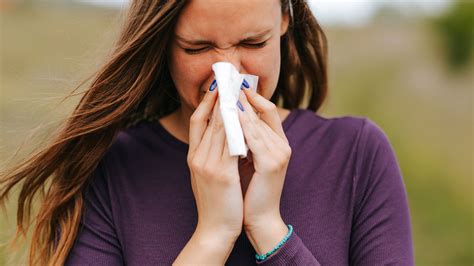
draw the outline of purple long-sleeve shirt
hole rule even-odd
[[[400,169],[391,145],[384,131],[368,118],[352,116],[326,118],[304,109],[294,109],[283,122],[283,127],[292,149],[292,153],[282,193],[280,208],[283,220],[294,227],[293,233],[284,245],[262,263],[255,260],[255,252],[244,231],[238,238],[225,265],[387,265],[414,265],[411,224],[406,192]],[[197,224],[198,214],[191,186],[187,157],[188,145],[174,137],[158,122],[145,121],[120,132],[92,175],[84,191],[85,209],[75,243],[66,261],[66,265],[171,265],[192,235]]]

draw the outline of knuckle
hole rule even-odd
[[[272,172],[277,173],[281,171],[287,166],[290,156],[290,154],[286,152],[283,153],[275,154],[274,159],[268,162],[268,169]]]
[[[213,168],[211,164],[206,164],[202,167],[201,172],[201,174],[207,179],[212,179],[216,171],[215,172],[214,166]]]
[[[217,123],[217,121],[215,121],[215,123],[212,129],[213,133],[217,133],[216,134],[221,132],[224,128],[222,123]]]
[[[193,125],[194,125],[202,121],[203,120],[202,116],[201,116],[198,114],[195,113],[191,115],[190,120],[190,124]]]
[[[220,171],[220,169],[213,164],[209,163],[205,165],[201,168],[200,175],[205,182],[212,182],[212,183],[226,186],[232,184],[233,180],[232,176],[229,174],[225,173],[225,171]]]
[[[288,145],[286,145],[284,149],[285,160],[286,159],[287,159],[291,158],[292,152],[292,150],[290,146]]]
[[[222,119],[218,119],[217,117],[212,118],[215,119],[214,122],[214,124],[215,128],[219,129],[223,128],[224,124],[223,126],[223,122]],[[214,115],[218,115],[220,114],[216,114]]]
[[[281,166],[280,160],[277,157],[277,159],[270,161],[268,166],[271,172],[278,172],[280,170]]]
[[[257,115],[252,115],[254,116],[250,116],[248,120],[250,123],[251,121],[251,123],[256,125],[259,121],[260,120]]]
[[[243,115],[239,117],[241,118],[240,119],[241,123],[248,123],[249,119],[248,116]]]
[[[269,102],[263,107],[263,111],[265,112],[269,112],[267,113],[273,112],[277,110],[276,106],[273,102]]]
[[[227,173],[222,172],[224,173],[220,174],[218,178],[216,178],[219,183],[220,184],[225,185],[229,185],[233,184],[234,179],[232,175]]]
[[[219,184],[226,186],[234,184],[233,183],[232,178],[229,176],[220,176],[222,177],[218,178]]]
[[[282,158],[279,159],[276,163],[275,168],[274,168],[276,172],[280,172],[281,171],[285,168],[286,164],[286,160]]]
[[[188,163],[189,167],[195,171],[198,171],[200,167],[201,164],[194,158],[193,158],[191,159],[190,159]]]

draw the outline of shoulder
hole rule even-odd
[[[366,118],[360,134],[357,154],[358,160],[357,167],[359,176],[374,174],[374,171],[390,168],[392,172],[400,172],[398,162],[394,148],[387,133],[382,128],[379,124],[367,118]]]
[[[150,130],[144,121],[137,125],[119,130],[98,162],[96,167],[92,173],[91,179],[100,180],[101,184],[110,183],[109,179],[113,178],[113,184],[107,184],[110,185],[115,186],[126,181],[126,174],[140,167],[142,162],[148,159],[152,156],[149,151],[151,150],[150,144],[147,143],[152,137],[146,134],[153,134],[148,132]]]
[[[104,157],[107,159],[111,159],[124,156],[129,157],[139,156],[146,149],[150,146],[149,140],[154,138],[154,133],[151,129],[148,121],[143,121],[131,127],[119,130],[116,134],[113,140],[110,144],[108,149]]]
[[[353,153],[360,158],[378,146],[382,145],[386,148],[391,148],[386,134],[382,128],[375,122],[371,119],[365,116],[349,115],[330,117],[325,117],[310,110],[302,109],[296,109],[291,112],[295,112],[287,123],[285,132],[293,148],[297,148],[307,150],[317,150],[325,154],[330,154],[336,152],[340,154],[347,152]]]
[[[382,129],[376,122],[369,118],[364,116],[350,115],[327,117],[309,110],[303,109],[295,109],[295,118],[292,124],[299,129],[306,128],[310,130],[328,131],[333,134],[347,136],[345,137],[351,136],[374,135],[378,137],[385,137],[385,133]]]
[[[299,136],[306,138],[317,137],[317,138],[322,137],[324,142],[348,140],[354,140],[359,139],[363,131],[368,129],[366,127],[372,128],[375,123],[366,117],[353,115],[348,115],[331,117],[327,117],[316,113],[311,110],[303,109],[294,109],[292,115],[293,119],[288,124],[288,132],[292,137]]]
[[[152,134],[149,127],[146,123],[149,122],[140,122],[140,123],[131,127],[122,129],[118,131],[92,173],[91,180],[97,180],[97,185],[110,187],[107,189],[112,189],[112,187],[118,187],[119,184],[125,182],[126,174],[139,168],[141,162],[150,157],[150,145],[147,143],[149,139],[152,139],[152,135],[148,136],[148,134]],[[110,183],[110,179],[115,180]]]
[[[113,162],[120,158],[133,153],[137,146],[140,142],[139,137],[141,130],[143,132],[142,125],[137,125],[129,128],[122,129],[117,132],[112,140],[109,144],[105,152],[99,161],[97,167],[95,171],[99,173],[107,172],[107,170]]]

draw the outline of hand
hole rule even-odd
[[[187,161],[190,168],[192,188],[196,201],[198,212],[198,222],[197,231],[206,235],[219,233],[222,236],[227,236],[236,239],[241,234],[243,221],[243,198],[240,184],[238,168],[238,157],[229,155],[229,151],[226,141],[222,118],[218,108],[219,103],[217,99],[218,89],[212,91],[208,91],[201,102],[192,115],[190,121],[189,149]],[[211,115],[212,110],[212,117],[208,125],[208,119]]]
[[[251,152],[254,170],[253,176],[251,178],[244,196],[244,227],[247,233],[257,228],[261,229],[263,225],[270,224],[280,228],[285,225],[282,221],[279,209],[280,207],[280,200],[289,161],[291,156],[291,149],[283,130],[281,120],[275,105],[251,89],[245,89],[240,92],[239,100],[244,108],[243,112],[239,110],[239,117],[247,144]],[[252,109],[255,108],[259,115]]]

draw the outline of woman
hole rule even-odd
[[[30,205],[36,192],[46,188],[33,233],[29,264],[103,265],[212,264],[246,265],[251,264],[284,265],[413,264],[413,251],[407,198],[400,170],[390,143],[383,131],[368,118],[352,116],[325,118],[315,114],[325,99],[327,88],[326,38],[304,0],[222,1],[212,0],[173,1],[137,0],[132,3],[123,31],[110,59],[98,72],[88,90],[51,145],[6,173],[2,180],[1,200],[4,201],[10,189],[20,181],[24,181],[19,199],[18,220],[19,233],[25,230],[24,222],[29,220]],[[219,61],[231,62],[241,72],[259,76],[259,84],[254,93],[244,81],[239,100],[239,117],[249,150],[247,160],[229,156],[217,100],[219,91],[210,65]]]

